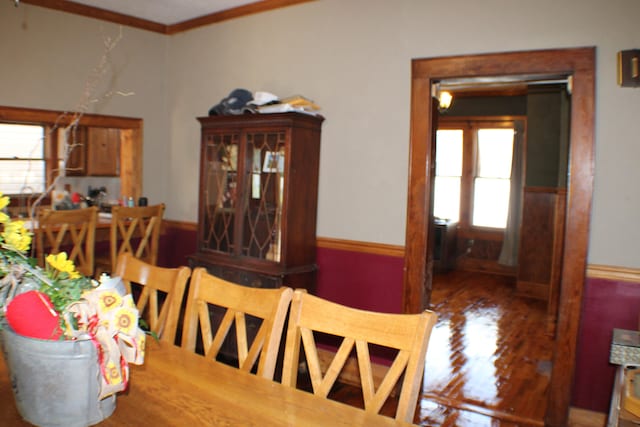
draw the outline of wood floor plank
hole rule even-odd
[[[493,426],[527,425],[542,426],[545,411],[553,338],[547,334],[546,306],[542,301],[524,298],[515,294],[515,284],[513,278],[477,273],[455,271],[433,276],[432,309],[438,313],[439,320],[434,329],[426,360],[424,389],[419,406],[418,425]]]

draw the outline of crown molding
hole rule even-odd
[[[171,25],[167,25],[123,14],[81,4],[66,0],[19,0],[23,3],[87,17],[167,35],[171,35],[208,25],[240,17],[316,0],[264,0],[206,15]]]

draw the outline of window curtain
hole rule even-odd
[[[522,211],[523,177],[523,145],[524,135],[522,123],[515,123],[514,144],[512,156],[512,164],[510,182],[510,190],[509,207],[501,252],[498,261],[499,264],[513,267],[518,265],[518,252]]]

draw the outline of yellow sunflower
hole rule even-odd
[[[106,290],[101,292],[99,296],[99,309],[101,313],[106,313],[122,305],[122,298],[119,293],[113,290]]]
[[[1,235],[4,242],[4,246],[11,250],[14,250],[20,252],[25,252],[29,249],[31,242],[31,234],[24,225],[24,221],[14,221],[12,222],[5,223],[4,230]]]
[[[10,199],[8,196],[4,196],[3,193],[0,193],[0,223],[4,224],[10,221],[10,217],[5,213],[1,211],[6,208],[9,204]]]
[[[67,259],[67,255],[66,252],[59,252],[61,253],[48,255],[46,258],[46,262],[52,267],[60,272],[64,273],[68,273],[69,277],[72,279],[80,278],[82,276],[75,270],[75,266],[72,260]]]
[[[114,330],[117,330],[130,336],[134,335],[133,331],[134,332],[137,327],[137,313],[129,308],[127,307],[122,307],[114,314],[112,326]]]
[[[118,384],[122,383],[122,378],[119,366],[116,365],[113,360],[109,360],[105,368],[105,381],[109,384]]]

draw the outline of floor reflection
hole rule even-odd
[[[516,297],[512,279],[481,274],[455,272],[441,276],[435,276],[432,297],[432,309],[438,313],[439,320],[432,333],[425,365],[424,392],[419,406],[421,425],[464,426],[484,426],[541,425],[546,407],[546,391],[548,386],[552,344],[551,337],[546,334],[546,310],[543,302]]]
[[[469,399],[490,405],[494,405],[498,403],[496,386],[499,382],[494,364],[496,357],[498,328],[497,327],[497,308],[489,308],[466,312],[462,338],[463,342],[463,351],[467,361],[466,365],[473,371],[473,375],[468,375],[464,387],[463,393]]]

